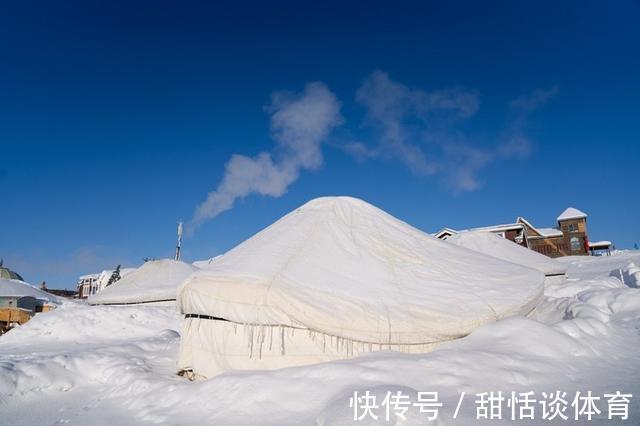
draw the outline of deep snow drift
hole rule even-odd
[[[147,261],[141,266],[118,281],[96,294],[88,298],[89,304],[119,304],[142,303],[175,300],[178,287],[187,276],[196,271],[197,267],[183,262],[170,259]]]
[[[437,391],[442,406],[435,424],[476,425],[476,393],[496,391],[533,392],[538,400],[543,392],[567,391],[569,420],[542,421],[540,404],[536,404],[536,421],[510,421],[511,409],[504,400],[502,414],[507,420],[496,424],[640,424],[640,290],[623,285],[616,274],[640,263],[640,252],[629,252],[609,257],[561,259],[568,267],[568,283],[545,289],[545,297],[533,318],[513,317],[483,326],[467,337],[446,344],[427,354],[374,353],[349,360],[271,371],[229,372],[208,380],[190,382],[175,375],[178,354],[180,317],[173,306],[89,306],[81,302],[68,302],[50,313],[38,314],[30,322],[0,337],[0,410],[3,425],[66,424],[74,425],[193,424],[240,425],[336,425],[377,423],[368,418],[355,423],[349,400],[355,391],[378,395],[380,425],[385,422],[382,399],[386,392],[400,390],[415,401],[417,392]],[[628,421],[607,422],[607,403],[603,398],[596,403],[601,412],[590,421],[573,422],[574,410],[570,403],[576,391],[602,396],[617,391],[632,393]],[[410,407],[406,421],[388,422],[400,425],[429,424],[420,412]],[[452,420],[461,392],[466,392],[457,420]]]
[[[349,197],[322,197],[306,203],[190,276],[181,286],[177,304],[186,315],[179,367],[207,377],[229,369],[270,369],[352,357],[361,353],[387,349],[412,353],[430,350],[433,344],[465,336],[481,325],[509,316],[530,314],[542,297],[544,275],[539,271],[440,241],[361,200]]]

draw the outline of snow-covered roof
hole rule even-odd
[[[204,268],[211,264],[214,261],[222,255],[218,255],[218,256],[213,257],[206,260],[201,260],[192,262],[192,265],[198,268]]]
[[[522,229],[523,225],[519,223],[513,223],[509,224],[503,224],[481,227],[467,229],[455,230],[446,227],[442,229],[433,235],[434,237],[439,238],[444,235],[447,234],[451,235],[468,232],[482,231],[493,232],[501,232],[513,230],[517,230]]]
[[[536,229],[542,236],[547,237],[560,237],[564,235],[562,231],[559,229],[551,227],[552,228],[536,228]]]
[[[232,322],[247,324],[283,325],[313,330],[337,337],[382,344],[430,343],[464,336],[480,325],[506,316],[531,312],[542,297],[544,274],[539,271],[492,257],[439,240],[363,201],[348,197],[325,197],[313,200],[290,213],[187,278],[179,290],[178,303],[182,313],[222,318]]]
[[[432,234],[435,238],[439,238],[446,234],[451,235],[457,234],[459,231],[454,230],[450,228],[444,227],[446,228],[443,228],[439,231],[433,234]]]
[[[170,300],[175,300],[177,288],[185,278],[198,268],[186,263],[169,259],[162,259],[147,262],[115,283],[105,288],[98,293],[87,298],[90,304],[112,304],[141,303]]]
[[[83,275],[79,277],[79,281],[81,281],[87,279],[96,279],[101,275],[98,273],[94,273],[96,274],[89,274]]]
[[[587,217],[587,214],[575,208],[571,207],[569,207],[559,216],[558,216],[557,220],[560,221],[585,218]]]
[[[600,248],[605,249],[611,246],[613,242],[604,240],[603,241],[591,242],[589,242],[589,247],[594,249],[598,249]]]
[[[515,230],[522,229],[523,225],[519,223],[512,223],[508,224],[504,224],[481,227],[473,228],[466,230],[460,232],[489,231],[487,232],[499,232],[511,230]]]
[[[59,299],[55,296],[39,289],[23,281],[12,279],[0,278],[0,297],[20,297],[29,296],[48,302],[58,303]]]
[[[490,232],[482,231],[462,233],[452,236],[446,240],[446,242],[480,252],[490,256],[536,269],[541,271],[547,275],[551,275],[566,274],[567,266],[546,256],[524,247]]]

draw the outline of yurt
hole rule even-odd
[[[295,210],[193,274],[180,287],[177,302],[184,317],[178,369],[192,377],[210,377],[230,369],[272,369],[349,358],[366,352],[384,350],[423,352],[442,342],[462,337],[481,325],[512,315],[527,315],[533,311],[542,296],[544,276],[540,271],[491,257],[438,240],[361,200],[347,197],[326,197],[313,200]]]
[[[511,241],[489,232],[484,231],[466,231],[451,236],[445,241],[447,242],[507,261],[522,265],[539,270],[545,274],[545,285],[560,284],[566,281],[566,276],[567,266],[564,264],[539,253],[519,245]]]
[[[146,262],[140,267],[96,294],[88,297],[88,304],[131,304],[174,301],[179,286],[185,278],[198,269],[190,264],[170,259],[160,259]]]

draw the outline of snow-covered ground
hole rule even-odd
[[[535,421],[511,420],[512,407],[507,401],[513,392],[534,392],[532,399],[544,400],[543,392],[567,391],[566,421],[556,416],[557,423],[588,424],[583,413],[575,423],[573,398],[591,391],[600,412],[589,424],[607,424],[608,403],[603,394],[619,392],[633,395],[628,406],[630,419],[611,423],[636,425],[640,423],[640,288],[640,252],[617,252],[610,257],[560,259],[568,264],[568,283],[545,289],[545,298],[533,318],[514,317],[481,327],[466,338],[451,342],[427,354],[374,353],[351,360],[271,371],[229,372],[212,379],[190,382],[176,375],[181,319],[173,304],[158,306],[90,306],[81,302],[67,302],[51,313],[39,314],[25,325],[0,337],[0,423],[9,425],[90,424],[136,424],[143,423],[240,425],[373,424],[371,415],[354,422],[354,409],[349,402],[354,393],[375,395],[378,408],[370,410],[384,424],[387,405],[390,409],[390,424],[428,424],[427,415],[411,404],[403,414],[406,420],[397,417],[394,408],[383,403],[388,392],[400,392],[415,404],[419,392],[438,392],[439,416],[432,424],[476,424],[478,393],[503,391],[502,423],[543,423],[541,402],[535,402]],[[464,395],[456,420],[452,419],[463,391]],[[355,408],[362,414],[363,398]]]

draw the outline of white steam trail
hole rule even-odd
[[[340,112],[341,104],[336,96],[323,82],[313,82],[307,84],[301,93],[284,92],[273,93],[271,105],[267,109],[271,116],[271,134],[277,145],[273,153],[263,152],[253,157],[238,154],[234,154],[226,164],[224,176],[216,189],[208,194],[205,201],[197,207],[187,229],[192,232],[205,222],[232,208],[237,199],[253,194],[258,194],[276,197],[282,196],[291,184],[297,180],[301,171],[318,169],[323,165],[322,143],[334,128],[344,122]]]

